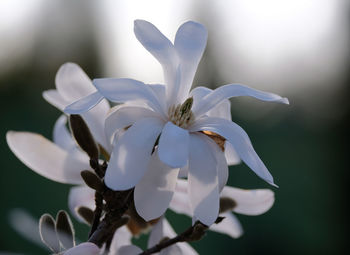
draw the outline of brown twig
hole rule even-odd
[[[205,235],[206,231],[209,227],[199,221],[196,221],[194,225],[190,227],[180,234],[175,237],[170,239],[166,239],[160,242],[154,246],[140,253],[140,255],[148,255],[156,253],[161,251],[161,250],[166,248],[179,242],[191,242],[200,240]],[[218,217],[215,223],[217,223],[221,222],[223,218],[222,217]]]

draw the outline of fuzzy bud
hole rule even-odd
[[[96,175],[90,171],[89,170],[85,170],[81,172],[81,176],[86,184],[88,186],[93,189],[97,191],[102,192],[104,188],[104,186],[100,178]]]
[[[81,149],[86,152],[91,159],[98,159],[99,155],[99,152],[98,147],[87,125],[83,119],[80,115],[70,115],[70,126],[74,137]]]

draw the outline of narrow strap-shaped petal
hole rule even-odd
[[[206,46],[208,34],[206,28],[202,25],[198,23],[192,21],[188,21],[180,26],[176,34],[174,45],[177,53],[180,59],[181,77],[181,89],[179,97],[181,101],[186,100],[194,78],[197,68]]]
[[[126,226],[124,226],[117,229],[114,234],[113,237],[110,247],[110,255],[118,255],[118,253],[117,252],[120,247],[127,245],[131,245],[131,241],[132,235],[131,233]]]
[[[123,136],[119,139],[114,147],[105,176],[105,182],[108,187],[114,190],[126,190],[132,188],[140,181],[147,169],[151,154],[157,138],[161,131],[164,124],[159,118],[144,118],[139,120],[126,131]]]
[[[96,141],[104,147],[107,151],[110,150],[110,145],[106,140],[104,134],[104,119],[110,107],[108,101],[103,99],[103,97],[96,92],[96,89],[87,75],[76,63],[66,63],[60,67],[56,75],[56,86],[59,96],[55,95],[54,93],[49,91],[44,94],[44,97],[61,110],[62,110],[66,107],[68,108],[64,111],[69,114],[84,114],[83,118],[87,123]],[[65,103],[60,99],[64,99]]]
[[[69,105],[69,101],[68,101],[61,96],[57,90],[53,89],[49,90],[44,91],[42,95],[43,97],[46,101],[60,110],[63,111],[66,106]]]
[[[278,95],[272,93],[266,92],[261,91],[250,88],[250,87],[238,84],[230,84],[219,87],[206,96],[197,104],[193,106],[192,110],[194,114],[197,118],[204,114],[221,102],[222,100],[227,99],[232,97],[247,96],[253,97],[263,101],[278,102],[278,103],[289,104],[288,98],[283,98]]]
[[[159,141],[159,157],[161,161],[173,168],[184,167],[187,163],[189,152],[189,135],[188,131],[179,127],[175,125],[171,122],[167,122],[164,127],[161,134]]]
[[[134,32],[136,37],[139,41],[159,62],[162,66],[165,80],[165,84],[167,85],[167,90],[174,90],[172,89],[176,84],[176,73],[178,68],[179,62],[177,54],[173,44],[171,43],[169,39],[164,36],[154,25],[149,22],[142,20],[136,20],[134,23]]]
[[[17,209],[11,209],[9,213],[9,220],[8,222],[12,229],[13,229],[24,238],[30,241],[34,244],[38,246],[43,248],[47,248],[42,241],[39,233],[38,230],[39,221],[31,215],[26,211],[25,210],[16,208]]]
[[[142,118],[149,117],[161,118],[161,115],[149,109],[143,107],[137,106],[121,105],[120,107],[118,106],[116,110],[110,113],[107,117],[105,121],[105,132],[106,136],[109,141],[113,138],[114,133],[120,129],[125,128],[133,124],[138,120]]]
[[[67,122],[67,118],[65,115],[61,115],[57,120],[55,123],[53,131],[53,142],[63,149],[67,151],[71,151],[75,148],[77,148],[76,144],[68,130],[66,126]]]
[[[96,209],[95,208],[95,190],[92,189],[86,186],[79,186],[75,187],[72,187],[69,192],[68,197],[68,206],[72,214],[75,218],[81,222],[85,222],[85,221],[78,213],[77,215],[76,209],[80,207],[85,207],[89,208],[92,210]]]
[[[227,163],[230,167],[232,165],[236,165],[241,163],[241,160],[234,148],[232,144],[230,142],[226,141],[225,144],[225,155]]]
[[[235,212],[247,215],[259,215],[264,213],[270,209],[274,203],[275,198],[274,196],[274,192],[268,189],[246,190],[225,186],[221,194],[222,197],[227,197],[232,199],[235,201],[236,205],[233,210]]]
[[[169,206],[170,209],[179,214],[184,214],[191,217],[191,209],[189,200],[188,189],[188,180],[178,179],[174,195],[171,202]]]
[[[90,169],[89,162],[83,162],[68,154],[68,152],[62,149],[42,136],[34,133],[26,132],[19,132],[9,131],[6,136],[7,142],[10,148],[15,155],[27,166],[37,173],[51,180],[63,183],[74,184],[82,184],[83,182],[79,172],[85,169]]]
[[[110,150],[110,144],[107,140],[104,133],[104,122],[106,117],[109,110],[109,104],[98,91],[97,91],[69,105],[64,108],[64,112],[68,114],[80,114],[83,118],[87,124],[95,140],[100,144],[108,151]]]
[[[108,78],[103,79],[94,79],[93,82],[96,87],[101,94],[102,95],[109,100],[114,102],[123,103],[129,101],[142,101],[144,102],[153,109],[161,114],[165,114],[162,106],[163,104],[159,101],[165,99],[159,99],[154,91],[151,86],[143,83],[143,82],[131,79],[123,78],[118,79]]]
[[[153,154],[149,163],[148,169],[139,183],[135,185],[134,195],[135,207],[139,215],[147,221],[158,218],[165,213],[173,196],[176,184],[179,169],[173,169],[165,164],[159,160],[158,156],[158,152],[156,149]]]
[[[210,226],[209,230],[210,230],[224,234],[226,234],[233,238],[237,238],[240,237],[243,233],[243,229],[238,219],[231,212],[227,212],[219,215],[224,217],[224,219],[218,224],[214,224]]]
[[[89,160],[88,156],[79,149],[76,142],[74,140],[67,127],[66,128],[67,118],[65,115],[61,115],[54,125],[53,136],[53,140],[55,144],[56,144],[71,155],[85,162],[89,162]]]
[[[228,167],[225,156],[224,152],[221,149],[212,139],[207,139],[209,146],[211,146],[214,156],[215,154],[217,165],[218,182],[219,186],[219,194],[226,184],[228,179]]]
[[[68,101],[72,102],[77,100],[90,94],[96,91],[90,79],[86,74],[81,68],[81,67],[74,63],[66,63],[61,66],[57,72],[55,79],[56,87],[61,96]]]
[[[218,104],[208,111],[206,113],[207,116],[214,117],[224,118],[225,119],[232,120],[231,113],[231,104],[229,100],[228,99],[224,99],[223,101]],[[195,105],[200,104],[204,97],[211,93],[212,93],[213,90],[206,87],[205,87],[200,86],[195,88],[190,92],[190,96],[194,97],[193,98],[193,107],[195,107]]]
[[[276,186],[273,182],[273,178],[255,151],[248,136],[244,130],[238,125],[231,121],[219,118],[208,117],[197,120],[195,124],[191,127],[191,131],[201,131],[205,130],[214,132],[222,136],[230,142],[233,146],[240,158],[261,178],[270,184]]]
[[[84,113],[88,111],[97,105],[103,98],[103,97],[98,91],[93,93],[92,93],[76,101],[65,107],[64,112],[68,114],[80,114]]]
[[[218,176],[216,168],[217,164],[215,156],[214,156],[211,148],[205,140],[209,138],[202,134],[191,134],[190,139],[189,173],[188,175],[189,189],[188,189],[193,215],[204,224],[209,226],[215,222],[219,212],[219,197]]]
[[[88,242],[84,242],[64,252],[64,255],[99,255],[100,253],[100,248],[96,245],[94,243]]]
[[[218,104],[206,113],[206,115],[210,117],[214,117],[226,119],[231,121],[232,120],[231,113],[231,104],[229,100],[228,99],[224,99],[221,103]],[[225,143],[225,154],[226,160],[228,165],[236,165],[240,163],[241,161],[233,147],[227,140]],[[192,90],[190,95],[194,98],[193,99],[194,105],[201,102],[202,98],[204,97],[213,91],[214,90],[204,87],[196,87],[196,88]]]

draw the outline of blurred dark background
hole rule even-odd
[[[252,99],[238,98],[231,100],[233,120],[247,131],[257,152],[269,169],[280,188],[276,190],[259,179],[243,164],[230,168],[229,185],[244,188],[270,188],[275,191],[276,203],[268,213],[257,217],[238,215],[246,234],[236,240],[210,231],[203,241],[192,244],[200,254],[341,254],[345,249],[348,236],[347,197],[346,187],[348,168],[347,159],[349,103],[349,5],[347,1],[280,1],[267,0],[263,5],[257,1],[220,1],[204,4],[199,1],[166,1],[162,3],[154,1],[74,1],[47,2],[38,0],[23,1],[0,1],[0,114],[1,118],[0,135],[0,151],[2,165],[0,182],[0,252],[12,252],[26,254],[47,254],[47,251],[26,240],[13,230],[9,222],[10,212],[16,208],[22,208],[36,218],[47,212],[55,215],[58,210],[67,208],[68,185],[59,184],[39,176],[22,164],[11,152],[6,144],[5,133],[10,130],[38,132],[51,140],[53,124],[61,113],[42,98],[42,91],[54,88],[55,74],[61,64],[69,61],[78,63],[90,77],[129,77],[147,81],[158,82],[162,80],[160,67],[132,36],[133,19],[141,17],[152,22],[172,39],[180,23],[190,19],[202,22],[209,30],[208,46],[197,73],[195,85],[204,85],[214,88],[219,85],[236,82],[280,94],[289,98],[290,106],[258,102]],[[177,232],[186,229],[191,219],[168,212],[169,219]],[[89,229],[74,221],[79,239],[84,241]],[[145,245],[145,236],[136,243]]]

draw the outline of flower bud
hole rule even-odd
[[[90,225],[92,225],[93,221],[94,213],[91,209],[87,207],[82,206],[77,208],[76,209],[77,214],[79,214],[86,222],[87,223]]]
[[[81,172],[81,176],[86,184],[88,186],[93,189],[97,191],[102,192],[104,188],[104,186],[100,178],[96,175],[90,171],[89,170],[85,170]]]
[[[87,125],[83,119],[80,115],[70,115],[70,126],[74,137],[81,149],[86,152],[91,159],[98,159],[99,155],[99,152],[98,147]]]
[[[69,216],[65,211],[61,210],[57,213],[56,220],[56,230],[58,238],[62,246],[66,249],[72,248],[75,244],[75,239],[74,237],[75,233],[74,228]]]

